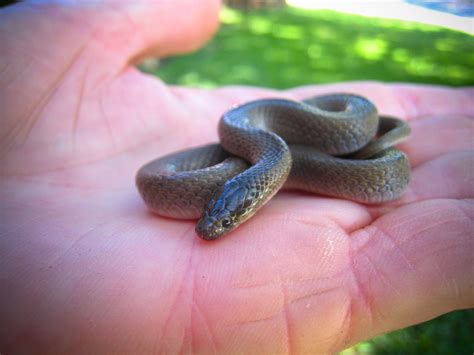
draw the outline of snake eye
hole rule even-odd
[[[230,227],[232,223],[230,219],[228,218],[224,218],[221,223],[222,227],[224,228],[228,228]]]

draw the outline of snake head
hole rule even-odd
[[[196,226],[196,232],[202,239],[209,240],[214,240],[225,234],[235,228],[249,218],[253,213],[253,207],[255,200],[248,196],[256,197],[248,193],[248,188],[234,180],[226,183],[221,193],[211,200]]]
[[[234,220],[230,215],[226,216],[217,217],[211,216],[206,211],[198,222],[196,226],[196,232],[202,239],[209,240],[214,240],[225,234],[232,229],[236,227],[236,224]]]

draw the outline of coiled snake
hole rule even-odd
[[[136,176],[136,184],[143,199],[151,211],[163,216],[183,219],[200,218],[196,227],[197,234],[203,239],[212,240],[222,236],[248,219],[283,186],[365,203],[380,203],[400,197],[409,182],[410,170],[408,159],[404,153],[392,146],[407,137],[410,131],[409,126],[401,120],[389,117],[379,117],[376,107],[365,98],[351,94],[332,94],[312,97],[301,102],[283,99],[266,99],[249,102],[230,110],[223,115],[218,126],[220,144],[213,144],[172,154],[152,161],[140,168]]]

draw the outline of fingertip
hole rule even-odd
[[[136,47],[131,51],[129,62],[136,63],[150,57],[161,57],[173,54],[187,53],[197,49],[212,37],[219,27],[219,20],[220,0],[204,0],[199,2],[192,0],[178,0],[180,1],[158,2],[143,1],[143,6],[133,21],[138,32],[139,40]],[[133,15],[134,11],[132,8],[131,12]]]

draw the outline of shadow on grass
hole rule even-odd
[[[210,87],[232,84],[256,85],[278,88],[286,88],[300,85],[353,80],[370,80],[418,82],[458,86],[474,84],[474,38],[468,34],[427,25],[341,14],[330,11],[311,11],[292,8],[246,12],[226,9],[222,12],[223,25],[215,38],[202,49],[194,54],[166,59],[159,68],[153,72],[167,82],[174,84]]]

